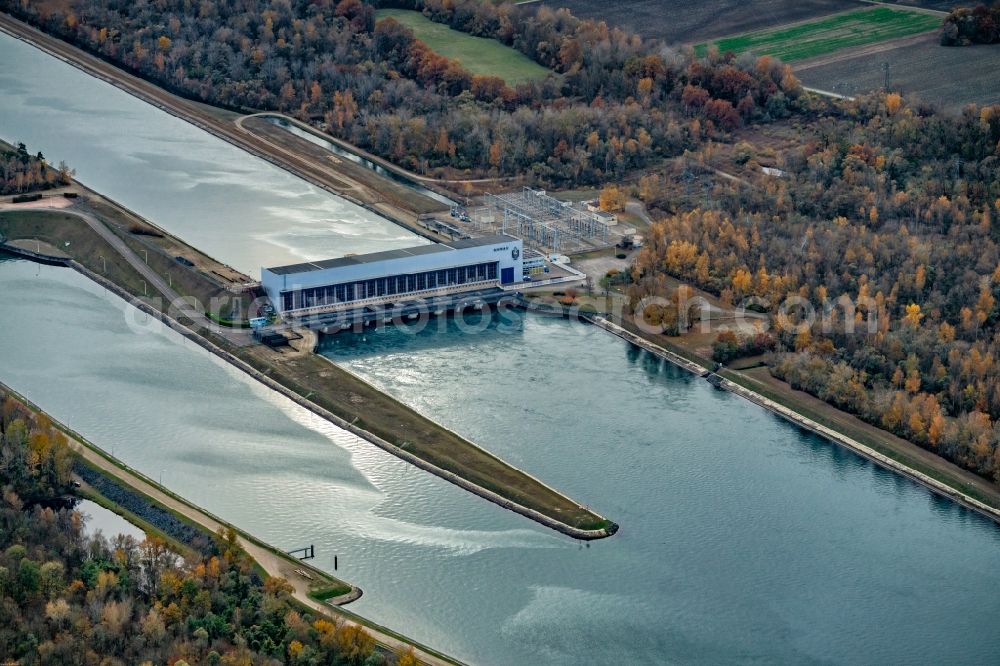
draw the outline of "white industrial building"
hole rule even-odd
[[[500,287],[521,280],[523,273],[522,240],[502,234],[486,237],[448,242],[271,268],[262,268],[262,286],[276,309],[282,315],[303,316],[356,308]]]

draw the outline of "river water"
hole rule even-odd
[[[24,142],[32,153],[41,151],[54,163],[64,161],[75,169],[79,181],[157,223],[204,252],[256,278],[263,267],[422,244],[428,242],[377,215],[326,192],[191,125],[14,38],[0,32],[0,139]]]
[[[888,473],[597,329],[561,320],[527,317],[520,326],[470,319],[463,327],[444,319],[417,336],[402,328],[325,340],[325,353],[403,400],[618,521],[622,530],[613,538],[583,545],[494,506],[399,461],[297,407],[68,270],[6,260],[0,263],[0,378],[96,443],[195,502],[282,548],[316,544],[317,565],[330,569],[337,554],[342,575],[367,591],[353,610],[460,658],[479,664],[676,663],[995,663],[1000,646],[994,618],[1000,607],[1000,531],[992,523],[896,475]],[[8,114],[9,101],[32,97],[24,90],[0,99],[0,135],[46,134],[46,125],[99,123],[107,92],[59,114]],[[160,158],[131,162],[131,179],[105,178],[99,188],[125,202],[133,181],[153,180],[174,150],[179,161],[189,152],[186,144],[157,141]],[[196,244],[216,233],[155,210],[168,211],[178,189],[149,187],[145,215]],[[288,250],[272,239],[286,232],[271,216],[274,227],[239,243],[240,251],[222,245],[212,254],[266,258]],[[0,91],[27,87],[37,69],[10,69],[4,54],[34,59],[0,37]],[[74,135],[74,164],[81,174],[98,174],[99,136]],[[282,190],[254,192],[258,205],[295,207]],[[75,70],[60,71],[69,89],[100,85]],[[246,195],[246,182],[217,183],[221,200]],[[153,127],[162,114],[147,106],[129,111]],[[321,207],[342,205],[333,198],[311,192]],[[237,153],[234,169],[256,162]],[[209,136],[191,139],[217,150]]]

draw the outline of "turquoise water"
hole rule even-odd
[[[623,528],[616,537],[585,545],[556,534],[421,472],[308,414],[67,270],[5,261],[0,264],[0,377],[95,442],[188,498],[282,548],[316,544],[317,564],[329,570],[338,554],[341,574],[366,589],[354,610],[468,661],[479,664],[674,663],[995,663],[1000,641],[993,627],[1000,581],[1000,531],[990,522],[669,366],[598,329],[530,316],[522,325],[470,335],[451,325],[442,333],[414,337],[399,329],[337,339],[328,353],[409,403],[617,520]]]

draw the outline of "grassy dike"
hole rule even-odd
[[[325,359],[312,353],[291,354],[248,343],[250,338],[244,331],[245,342],[239,345],[233,336],[200,329],[196,336],[224,359],[231,357],[248,366],[262,383],[273,382],[306,408],[350,430],[395,455],[487,499],[580,540],[602,538],[616,533],[617,525],[424,416]],[[111,248],[79,220],[73,219],[70,209],[61,212],[0,212],[0,233],[9,240],[39,238],[66,251],[91,273],[102,277],[145,304],[162,312],[162,302],[143,298],[142,277],[117,254],[114,261],[103,253]],[[163,250],[161,241],[130,233],[136,216],[106,202],[100,207],[85,203],[90,212],[99,211],[99,218],[132,248],[148,252],[148,267],[177,286],[184,285],[182,293],[205,299],[218,293],[218,286],[198,271],[179,264]],[[168,246],[174,252],[181,241],[171,237]],[[203,263],[196,249],[188,247],[184,250]]]

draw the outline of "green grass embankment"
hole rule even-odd
[[[543,78],[552,72],[513,48],[508,47],[493,39],[478,37],[453,29],[446,25],[432,21],[418,11],[399,9],[381,9],[376,12],[376,19],[392,18],[411,29],[416,37],[441,56],[459,61],[465,69],[475,75],[498,76],[512,86],[532,80]]]
[[[98,236],[78,217],[65,212],[32,210],[16,211],[0,211],[0,232],[8,241],[23,239],[40,240],[61,250],[94,272],[105,276],[133,295],[142,296],[144,292],[142,277],[103,239]]]
[[[703,57],[707,52],[710,44],[716,45],[721,52],[750,53],[772,56],[788,62],[819,56],[842,49],[862,46],[930,31],[940,27],[941,21],[940,17],[920,12],[884,7],[876,7],[857,10],[795,25],[745,33],[715,40],[709,43],[698,44],[695,48],[697,56]]]
[[[316,589],[309,592],[309,597],[317,601],[323,602],[350,593],[353,588],[346,584],[339,584]]]

